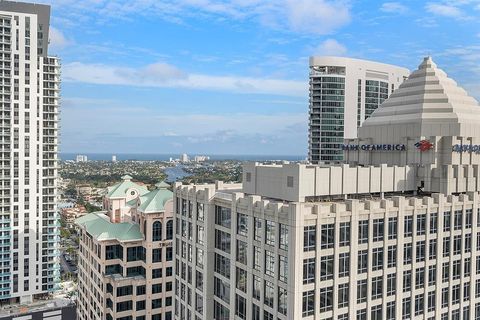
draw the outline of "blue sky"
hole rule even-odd
[[[63,80],[61,122],[61,152],[141,153],[254,154],[307,155],[308,90],[308,57],[312,55],[339,55],[374,60],[415,69],[425,55],[432,55],[435,62],[476,98],[480,99],[480,0],[383,2],[379,1],[271,0],[42,0],[52,5],[51,54],[61,56]]]

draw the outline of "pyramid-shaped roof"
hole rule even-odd
[[[131,181],[132,177],[130,176],[126,175],[122,177],[122,182],[115,185],[107,188],[107,197],[112,198],[125,197],[128,190],[132,188],[136,189],[139,193],[141,195],[143,195],[149,192],[147,188],[143,186]]]
[[[388,99],[364,122],[359,130],[359,137],[365,137],[372,133],[371,128],[377,126],[384,126],[414,124],[412,136],[480,136],[480,109],[477,101],[473,98],[453,80],[432,61],[431,57],[426,57],[420,65],[398,89],[392,93]]]
[[[137,207],[141,212],[148,213],[154,213],[161,212],[165,210],[165,205],[167,201],[173,199],[173,193],[165,188],[157,188],[144,195],[139,198],[141,204]]]
[[[139,225],[134,223],[127,222],[121,223],[111,223],[105,213],[106,212],[94,212],[75,219],[75,224],[85,227],[88,233],[98,240],[116,240],[121,242],[134,241],[139,241],[143,239],[143,235],[140,231]]]

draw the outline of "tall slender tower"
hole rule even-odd
[[[60,64],[57,58],[48,56],[48,43],[50,12],[50,6],[6,1],[0,1],[0,303],[18,302],[26,303],[55,289],[59,278],[58,249],[59,236],[58,232],[56,199],[57,193],[57,180],[58,116],[60,81]]]

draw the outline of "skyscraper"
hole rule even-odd
[[[58,229],[56,201],[57,193],[57,179],[58,114],[60,86],[60,64],[57,58],[48,56],[50,6],[16,2],[0,1],[0,121],[1,125],[0,174],[0,301],[5,302],[17,302],[26,303],[37,297],[56,289],[59,278],[58,249]]]
[[[311,163],[328,162],[337,162],[343,160],[343,152],[341,148],[344,138],[355,138],[357,134],[357,129],[386,98],[402,83],[409,73],[407,69],[391,65],[363,60],[339,57],[310,57],[310,64],[309,150],[309,159]]]
[[[279,165],[251,163],[245,165],[242,184],[214,184],[184,185],[177,183],[174,189],[175,219],[175,239],[175,270],[193,269],[191,278],[184,273],[175,273],[175,313],[177,319],[241,319],[245,320],[330,319],[385,320],[404,319],[480,319],[480,119],[480,108],[477,102],[462,89],[427,57],[403,84],[360,127],[358,138],[345,141],[347,164],[319,165],[292,163]],[[183,256],[181,248],[193,245],[193,258]]]

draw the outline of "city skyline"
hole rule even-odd
[[[159,153],[255,154],[283,154],[308,155],[308,57],[312,55],[333,55],[354,57],[398,65],[413,70],[421,56],[432,55],[439,64],[477,99],[480,95],[477,79],[480,72],[475,62],[479,55],[480,29],[475,19],[479,12],[479,1],[439,2],[379,2],[277,1],[144,1],[132,3],[121,1],[83,1],[79,4],[64,0],[52,2],[52,52],[61,55],[63,68],[62,152]]]

